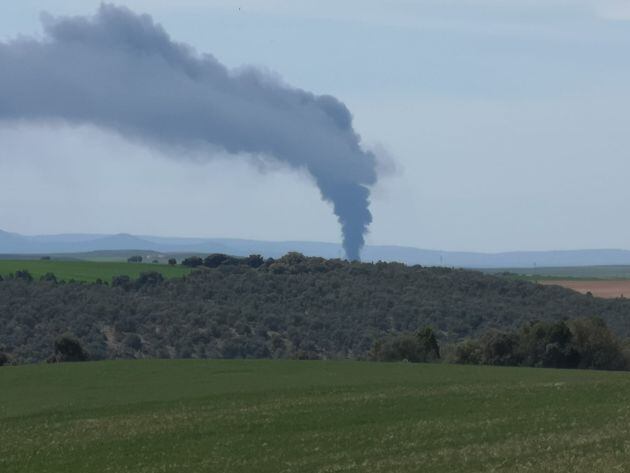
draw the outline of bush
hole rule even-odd
[[[455,352],[454,363],[463,364],[483,364],[483,350],[479,341],[471,340],[466,340],[456,345]]]
[[[25,270],[19,270],[15,272],[15,279],[24,281],[28,282],[32,282],[33,278],[29,271]]]
[[[535,366],[559,368],[574,368],[578,366],[579,358],[579,354],[575,349],[573,345],[573,335],[569,327],[564,321],[558,322],[542,322],[538,321],[524,326],[519,333],[519,339],[522,363],[527,366]]]
[[[0,352],[0,367],[9,364],[9,357],[4,352]]]
[[[262,266],[265,262],[262,256],[258,255],[249,255],[245,260],[245,264],[253,268],[257,268]]]
[[[142,347],[142,341],[140,337],[136,334],[128,334],[123,341],[123,345],[128,348],[135,351],[139,351]]]
[[[111,286],[114,287],[119,287],[125,290],[128,290],[132,288],[132,285],[130,277],[126,275],[119,275],[121,276],[116,276],[112,278],[112,282]]]
[[[195,268],[200,266],[203,265],[203,261],[200,257],[196,256],[191,256],[193,257],[186,258],[183,260],[181,264],[188,267]]]
[[[175,258],[171,258],[168,260],[168,264],[171,266],[175,266],[177,264],[177,260]]]
[[[373,346],[368,356],[372,361],[395,361],[426,362],[437,361],[440,357],[440,351],[438,342],[431,328],[426,328],[416,333],[404,333],[388,339],[384,341],[377,341]]]
[[[127,262],[132,263],[140,263],[143,261],[143,257],[139,255],[135,255],[130,257],[127,259]]]
[[[160,284],[164,281],[164,277],[161,273],[154,271],[150,271],[148,272],[142,272],[139,277],[135,282],[135,288],[141,288],[147,286],[156,286]]]
[[[440,348],[436,337],[432,329],[427,327],[417,333],[417,339],[420,356],[426,361],[434,361],[440,359]]]
[[[582,318],[569,322],[535,322],[527,324],[517,332],[506,332],[492,331],[484,335],[478,340],[469,340],[462,342],[456,346],[454,359],[455,363],[562,368],[573,368],[611,370],[624,370],[630,367],[628,355],[620,342],[610,330],[601,318]]]
[[[62,336],[55,340],[54,345],[54,355],[47,361],[52,362],[80,362],[85,361],[89,358],[87,353],[79,341],[71,335],[67,334]]]
[[[203,261],[204,266],[211,268],[216,268],[222,265],[239,265],[242,260],[238,258],[230,256],[225,254],[216,253],[210,255],[206,257]]]
[[[516,334],[497,331],[491,331],[481,338],[482,359],[482,363],[491,365],[510,366],[516,366],[520,364],[520,357],[518,352],[519,344],[519,340]]]
[[[57,278],[55,274],[51,272],[48,272],[39,279],[42,281],[56,283],[57,283]]]
[[[579,368],[590,369],[613,370],[623,370],[628,369],[628,361],[624,355],[622,347],[620,342],[608,328],[605,322],[599,318],[583,318],[572,321],[570,325],[573,334],[575,350],[579,353]]]

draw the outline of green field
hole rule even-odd
[[[630,470],[630,374],[624,373],[439,365],[288,361],[135,361],[55,365],[36,365],[0,368],[0,470],[4,473],[25,472],[147,472],[441,472],[613,472]]]
[[[37,279],[47,273],[54,273],[59,280],[71,280],[93,282],[99,279],[110,282],[113,276],[126,275],[136,279],[142,271],[157,271],[163,274],[165,278],[179,277],[189,273],[191,269],[180,266],[170,266],[163,264],[115,262],[64,261],[51,260],[0,260],[0,276],[4,277],[19,270],[27,270]]]
[[[630,266],[620,265],[612,265],[610,266],[589,266],[565,267],[516,268],[484,269],[480,271],[491,274],[497,274],[510,273],[512,276],[533,281],[542,280],[552,280],[556,279],[569,280],[573,279],[578,280],[589,280],[600,279],[605,280],[630,279]]]

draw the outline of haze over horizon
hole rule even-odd
[[[366,243],[469,251],[550,250],[597,248],[630,248],[630,222],[627,218],[630,189],[628,183],[630,138],[624,126],[630,103],[630,66],[624,59],[630,46],[630,7],[623,1],[516,0],[508,5],[493,0],[393,2],[386,7],[376,2],[321,2],[315,7],[304,2],[243,1],[237,9],[228,1],[184,2],[133,0],[119,3],[152,16],[176,40],[191,44],[199,51],[211,53],[230,67],[253,64],[273,71],[289,84],[320,94],[332,94],[347,104],[365,144],[391,159],[380,163],[382,178],[372,191],[373,219]],[[248,238],[279,241],[298,240],[340,242],[337,222],[308,174],[268,163],[252,166],[246,159],[230,160],[224,157],[202,164],[193,154],[185,164],[169,159],[168,152],[155,150],[92,125],[0,124],[0,229],[26,234],[89,233]],[[68,0],[26,1],[0,8],[0,42],[22,35],[42,38],[39,13],[45,10],[54,15],[93,15],[100,2]]]

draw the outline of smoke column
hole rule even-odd
[[[332,96],[320,96],[282,84],[277,79],[253,68],[229,70],[210,55],[197,53],[190,46],[172,41],[164,29],[147,15],[138,15],[123,7],[103,3],[94,17],[54,17],[42,15],[45,37],[43,41],[22,38],[8,42],[0,42],[0,121],[60,121],[72,124],[89,124],[113,130],[129,138],[175,149],[202,149],[209,160],[216,149],[226,150],[230,155],[245,154],[271,157],[294,168],[306,169],[313,177],[324,200],[331,203],[341,225],[344,249],[349,260],[358,260],[364,237],[372,218],[369,209],[369,187],[377,181],[375,155],[360,148],[360,138],[352,127],[352,116],[345,105]]]

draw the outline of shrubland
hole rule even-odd
[[[394,263],[363,263],[305,257],[294,252],[279,259],[239,258],[210,255],[191,274],[168,280],[157,273],[147,272],[136,278],[121,276],[107,282],[88,283],[66,282],[53,275],[35,280],[24,270],[0,281],[0,349],[13,363],[40,362],[54,355],[55,340],[66,333],[76,338],[92,359],[145,358],[333,358],[368,359],[378,341],[391,352],[383,358],[398,358],[390,353],[411,348],[409,341],[396,345],[396,337],[414,334],[429,327],[441,347],[453,346],[464,341],[472,346],[466,356],[474,358],[478,339],[493,336],[499,346],[524,326],[536,322],[552,323],[598,317],[620,338],[630,335],[630,301],[623,299],[604,300],[576,293],[566,289],[466,270],[410,266]],[[572,322],[572,346],[583,342],[585,332]],[[538,364],[519,359],[518,364]]]

